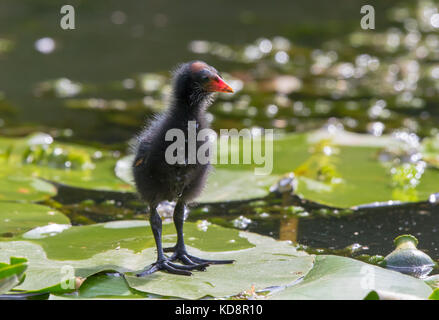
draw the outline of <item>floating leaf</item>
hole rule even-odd
[[[434,300],[439,300],[439,288],[435,289],[431,295],[430,294],[429,299]]]
[[[23,281],[25,277],[24,272],[27,268],[27,259],[24,258],[10,257],[10,264],[0,262],[0,294],[7,292],[11,289],[16,286]]]
[[[11,238],[24,233],[33,228],[43,226],[50,224],[62,224],[69,225],[70,223],[69,219],[61,213],[51,208],[42,205],[22,203],[4,202],[0,202],[0,240]]]
[[[312,266],[314,258],[296,250],[286,242],[280,242],[273,239],[248,233],[240,234],[257,246],[246,250],[222,252],[218,254],[202,252],[197,250],[192,250],[193,254],[211,259],[235,259],[236,263],[229,265],[214,265],[208,268],[206,272],[194,272],[192,277],[182,277],[177,275],[156,273],[148,277],[139,278],[135,276],[125,276],[130,287],[140,291],[189,299],[198,299],[206,296],[221,297],[234,295],[244,291],[254,285],[257,291],[273,286],[285,285],[305,275]]]
[[[324,204],[344,208],[375,202],[398,201],[420,201],[428,199],[431,193],[436,192],[439,175],[438,170],[426,169],[417,185],[404,189],[399,185],[395,186],[394,179],[392,180],[391,170],[382,162],[377,157],[384,144],[397,143],[386,137],[382,138],[356,134],[337,133],[333,137],[333,148],[337,148],[338,152],[331,155],[332,170],[337,173],[336,177],[341,180],[336,183],[328,183],[314,176],[300,175],[301,172],[295,172],[299,182],[297,192],[307,199]],[[309,139],[314,139],[312,133]]]
[[[102,298],[132,299],[141,298],[145,298],[146,294],[134,293],[132,289],[128,285],[122,274],[116,273],[101,273],[92,276],[88,278],[84,281],[80,287],[79,292],[79,298],[86,298],[86,299],[103,297]]]
[[[155,241],[148,222],[144,221],[134,220],[132,221],[119,221],[69,228],[60,233],[50,237],[32,240],[34,242],[42,245],[49,259],[64,260],[79,260],[91,258],[96,254],[109,250],[123,248],[129,249],[136,253],[140,252],[146,248],[155,248]],[[185,223],[186,243],[191,246],[195,246],[201,250],[210,251],[237,250],[252,247],[252,245],[244,238],[239,237],[237,230],[223,228],[216,225],[209,226],[207,234],[198,228],[196,224],[192,223]],[[168,223],[163,225],[164,241],[171,244],[176,240],[175,228],[172,224]]]
[[[0,200],[27,201],[40,201],[56,195],[56,188],[51,184],[40,179],[29,176],[25,176],[23,173],[17,174],[15,169],[4,167],[0,171]]]
[[[116,159],[110,154],[94,148],[64,143],[54,142],[50,135],[39,133],[22,139],[0,138],[0,154],[6,154],[3,158],[3,167],[0,173],[12,181],[17,180],[14,184],[22,186],[21,191],[17,191],[21,198],[33,200],[42,200],[47,193],[50,197],[56,193],[55,188],[47,183],[32,177],[36,177],[80,188],[123,192],[133,190],[131,186],[118,179],[113,172]],[[6,199],[15,199],[14,195],[4,194]],[[0,183],[0,197],[3,188]],[[15,172],[21,172],[17,178]],[[40,194],[35,194],[36,187]]]
[[[310,272],[306,275],[302,281],[272,295],[271,298],[276,299],[314,299],[337,300],[357,300],[365,298],[372,290],[378,291],[383,291],[397,295],[402,294],[409,295],[426,300],[433,290],[421,280],[392,271],[391,271],[356,260],[350,258],[335,256],[324,255],[317,256],[314,266]]]
[[[401,146],[401,141],[388,136],[376,137],[371,135],[357,134],[341,131],[330,134],[326,129],[304,134],[291,134],[273,139],[273,158],[266,157],[266,161],[272,161],[272,172],[267,175],[255,175],[255,168],[263,166],[252,164],[217,164],[208,179],[207,187],[197,202],[214,202],[249,199],[266,196],[269,192],[269,186],[280,179],[283,174],[294,171],[298,183],[295,192],[310,200],[327,205],[344,208],[377,202],[396,201],[420,201],[428,199],[431,193],[437,192],[437,181],[439,177],[439,171],[426,168],[417,178],[416,184],[412,184],[412,179],[406,175],[412,171],[401,171],[398,176],[390,169],[388,164],[379,160],[378,153],[388,145]],[[218,158],[225,157],[231,161],[231,155],[226,153],[243,153],[244,144],[252,142],[248,137],[230,141],[228,150],[219,149]],[[116,174],[127,183],[132,183],[131,166],[132,156],[120,160],[116,167]],[[264,145],[265,140],[255,137],[255,142]],[[241,163],[244,157],[240,154]]]
[[[233,295],[250,288],[253,283],[258,290],[269,286],[286,284],[304,275],[311,267],[314,258],[303,252],[298,252],[288,242],[279,242],[271,238],[212,225],[205,231],[197,229],[196,224],[187,222],[185,226],[185,237],[191,253],[202,257],[218,259],[237,259],[234,265],[218,265],[209,267],[206,272],[194,272],[194,277],[182,277],[160,272],[144,278],[125,276],[130,287],[140,291],[167,296],[190,298],[198,298],[208,295],[220,296]],[[74,290],[74,277],[86,278],[101,271],[134,272],[139,271],[156,259],[155,247],[149,227],[143,221],[119,221],[92,226],[83,226],[73,227],[51,237],[37,240],[0,242],[0,261],[4,260],[13,252],[24,256],[30,261],[26,280],[17,288],[36,292],[47,291],[59,293]],[[166,246],[173,245],[175,241],[175,230],[170,230],[171,225],[165,224],[163,240]]]

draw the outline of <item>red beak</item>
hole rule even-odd
[[[221,77],[217,76],[216,77],[212,79],[209,83],[208,87],[208,91],[213,92],[219,92],[232,93],[234,92],[232,88],[226,83],[224,81]]]

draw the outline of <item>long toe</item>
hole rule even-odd
[[[191,260],[190,259],[187,255],[188,254],[183,254],[177,255],[179,254],[174,254],[175,258],[176,259],[180,260],[183,264],[188,265],[194,265],[198,264]]]
[[[155,263],[150,266],[145,270],[141,272],[136,274],[137,277],[143,277],[151,274],[157,271],[159,271],[159,268],[157,264]]]
[[[193,263],[189,265],[179,265],[168,262],[167,264],[172,267],[176,269],[183,270],[196,270],[203,271],[210,265],[206,263],[198,264]]]
[[[151,274],[158,271],[165,271],[169,273],[188,276],[192,275],[191,270],[195,270],[204,271],[210,265],[207,263],[195,263],[189,260],[187,260],[191,262],[186,265],[181,265],[170,262],[174,260],[169,259],[162,261],[158,261],[150,266],[140,273],[136,274],[137,277],[143,277]]]
[[[199,258],[191,255],[187,255],[190,260],[196,263],[203,264],[203,263],[212,264],[231,264],[235,262],[235,260],[211,260]]]
[[[172,274],[176,274],[180,275],[191,276],[192,274],[191,272],[186,270],[187,269],[180,268],[183,266],[180,266],[173,264],[169,262],[165,262],[163,265],[163,267],[164,268],[160,269],[168,272]]]
[[[164,261],[160,261],[153,264],[140,273],[136,274],[137,277],[143,277],[149,275],[158,271],[165,271],[169,273],[174,274],[189,276],[193,274],[187,270],[192,270],[197,268],[181,268],[185,266],[180,266],[172,263],[166,260]]]

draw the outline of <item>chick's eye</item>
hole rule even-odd
[[[201,79],[203,82],[207,82],[209,79],[210,78],[206,75],[203,75],[201,78]]]

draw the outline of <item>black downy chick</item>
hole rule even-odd
[[[184,215],[187,203],[197,197],[201,192],[205,184],[210,167],[209,163],[203,164],[197,160],[188,162],[188,125],[190,121],[195,121],[196,132],[208,127],[205,112],[207,108],[213,101],[213,92],[233,92],[232,88],[225,83],[218,73],[216,69],[201,61],[194,61],[180,65],[174,74],[173,85],[173,96],[169,108],[161,115],[152,120],[137,138],[136,155],[133,164],[133,175],[137,189],[142,198],[150,205],[150,222],[157,248],[157,261],[136,276],[144,276],[160,270],[175,274],[191,275],[190,270],[204,270],[209,264],[224,264],[233,263],[233,260],[206,260],[188,254],[184,243],[183,234]],[[174,247],[163,249],[161,240],[162,222],[157,210],[158,203],[167,200],[176,202],[173,218],[177,232],[177,242]],[[166,150],[174,141],[165,141],[166,133],[172,129],[180,129],[185,135],[185,158],[183,163],[169,164],[165,157]],[[172,256],[168,258],[163,252],[174,252]],[[205,142],[197,140],[196,149]],[[183,265],[172,263],[176,260],[182,261]]]

